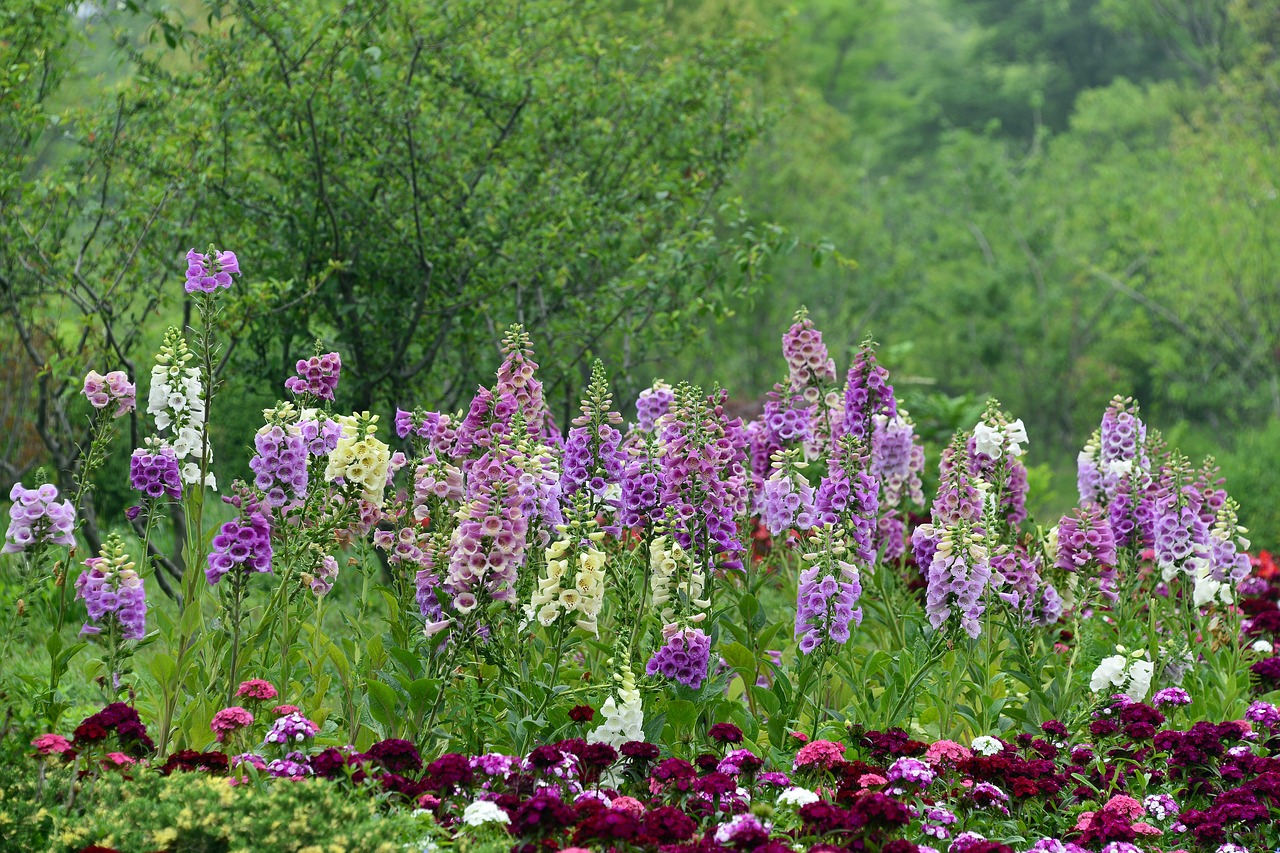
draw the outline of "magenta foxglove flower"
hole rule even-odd
[[[212,254],[201,254],[192,249],[187,254],[186,259],[188,264],[185,287],[186,293],[194,293],[198,292],[211,293],[220,288],[229,288],[232,283],[232,275],[240,275],[238,260],[233,252],[227,251],[216,252]]]
[[[316,355],[304,360],[297,361],[296,366],[297,375],[289,378],[285,384],[286,389],[297,395],[309,394],[321,400],[331,401],[335,399],[335,392],[340,378],[341,368],[341,359],[339,353],[331,352],[321,355]]]

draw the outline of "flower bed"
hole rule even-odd
[[[241,272],[236,256],[212,249],[187,256],[197,325],[168,333],[152,373],[146,413],[154,428],[132,455],[129,474],[139,500],[96,555],[72,567],[76,506],[137,394],[123,373],[87,376],[92,435],[71,501],[47,485],[15,488],[5,549],[22,592],[3,639],[5,656],[44,631],[47,675],[5,678],[6,696],[18,696],[7,743],[27,772],[1,785],[0,830],[32,849],[307,849],[910,851],[1263,851],[1280,844],[1280,711],[1267,701],[1280,685],[1278,571],[1265,552],[1251,560],[1235,508],[1210,461],[1196,468],[1144,424],[1132,399],[1115,398],[1079,456],[1079,506],[1049,529],[1027,517],[1027,429],[995,402],[942,450],[934,481],[924,446],[869,342],[861,346],[842,382],[819,332],[803,311],[781,340],[786,376],[750,423],[725,415],[725,394],[658,382],[640,395],[634,424],[615,412],[604,366],[596,362],[578,415],[562,432],[545,401],[527,333],[510,329],[494,387],[480,389],[464,413],[398,409],[391,438],[376,414],[339,412],[341,357],[317,350],[284,385],[292,398],[265,411],[246,480],[224,486],[222,516],[205,424],[217,415],[219,300]],[[74,726],[65,722],[69,685],[87,670],[103,706]],[[312,800],[334,818],[295,832]],[[159,543],[166,527],[186,532],[169,554]],[[81,639],[68,643],[62,627],[83,620]],[[75,661],[91,644],[101,650],[84,670]],[[172,583],[175,602],[155,598],[161,583]]]

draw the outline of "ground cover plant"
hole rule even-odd
[[[510,327],[495,380],[458,413],[408,406],[390,416],[333,409],[342,356],[318,344],[264,415],[247,472],[215,472],[206,428],[238,401],[217,394],[219,300],[242,274],[236,253],[215,248],[187,254],[186,289],[195,307],[190,328],[169,330],[146,380],[115,371],[84,378],[93,429],[73,495],[34,480],[13,487],[3,570],[12,597],[3,614],[4,779],[0,781],[0,836],[9,850],[371,850],[952,851],[1263,851],[1280,843],[1280,712],[1271,701],[1280,685],[1280,572],[1265,551],[1253,555],[1212,459],[1195,466],[1142,421],[1135,401],[1116,397],[1079,453],[1079,507],[1047,526],[1028,518],[1026,457],[1036,447],[1020,419],[994,401],[931,462],[870,341],[840,372],[803,310],[781,338],[780,381],[754,421],[727,416],[725,391],[654,382],[629,422],[615,409],[604,364],[594,364],[578,418],[558,426],[544,399],[529,330]],[[89,557],[76,547],[77,509],[117,434],[114,420],[142,404],[152,430],[136,438],[128,475],[138,499]],[[183,535],[170,536],[172,507],[182,507]]]

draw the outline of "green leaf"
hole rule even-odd
[[[384,737],[391,737],[396,729],[398,697],[394,689],[383,682],[370,680],[367,684],[369,711],[374,720],[383,726]]]
[[[678,729],[687,728],[698,718],[698,708],[692,701],[675,699],[668,702],[665,707],[666,716],[669,723]]]
[[[750,687],[750,692],[753,699],[766,711],[767,715],[771,718],[778,714],[781,708],[781,704],[777,696],[765,687],[754,685]]]
[[[729,665],[753,675],[756,668],[756,659],[751,650],[741,643],[735,642],[721,648],[721,655]]]

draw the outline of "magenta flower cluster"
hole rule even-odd
[[[560,487],[564,495],[572,495],[585,486],[598,496],[602,496],[608,487],[621,482],[627,458],[621,449],[622,433],[606,422],[597,427],[577,426],[569,431],[563,451]]]
[[[1115,540],[1106,516],[1099,507],[1088,507],[1075,510],[1072,515],[1064,516],[1058,525],[1058,552],[1055,564],[1058,568],[1071,572],[1078,571],[1090,565],[1102,567],[1114,567],[1116,563]]]
[[[287,390],[297,395],[309,394],[321,400],[332,401],[340,378],[341,362],[339,353],[331,352],[297,361],[295,368],[298,375],[287,378],[285,386]]]
[[[307,450],[312,456],[325,456],[335,449],[342,434],[341,425],[332,419],[300,421],[297,425],[298,431]]]
[[[652,655],[646,665],[646,673],[651,676],[660,675],[696,690],[701,687],[707,675],[710,661],[710,638],[698,627],[664,631],[665,641]]]
[[[249,572],[268,573],[272,568],[271,524],[263,513],[252,507],[247,507],[241,518],[225,522],[212,540],[212,550],[209,555],[206,576],[209,583],[214,586],[229,572],[239,569]]]
[[[1189,560],[1194,556],[1207,561],[1209,551],[1208,538],[1208,527],[1199,513],[1199,495],[1189,489],[1184,491],[1181,501],[1178,494],[1170,494],[1157,500],[1153,542],[1154,555],[1157,565],[1167,573],[1176,569],[1185,569]]]
[[[814,500],[814,489],[802,480],[786,476],[784,472],[778,472],[764,483],[761,494],[760,511],[761,523],[765,525],[772,536],[778,536],[792,527],[807,531],[815,523]]]
[[[178,460],[173,450],[165,445],[152,451],[141,447],[135,450],[130,459],[130,479],[131,487],[149,499],[156,499],[166,496],[174,500],[182,499],[182,483]]]
[[[10,521],[1,553],[18,553],[32,548],[42,543],[70,546],[76,545],[74,535],[76,511],[69,500],[58,501],[58,490],[53,484],[44,484],[35,489],[28,489],[19,482],[12,487],[9,497],[12,502],[9,511]]]
[[[117,406],[112,416],[118,418],[136,408],[136,386],[128,380],[127,375],[122,371],[111,371],[104,376],[91,370],[84,378],[83,393],[93,408],[103,410],[113,403]]]
[[[237,257],[233,252],[227,251],[216,252],[211,255],[198,253],[193,249],[188,252],[186,259],[188,263],[185,288],[187,293],[203,292],[211,293],[220,288],[229,288],[232,283],[231,275],[240,275],[240,270]]]

